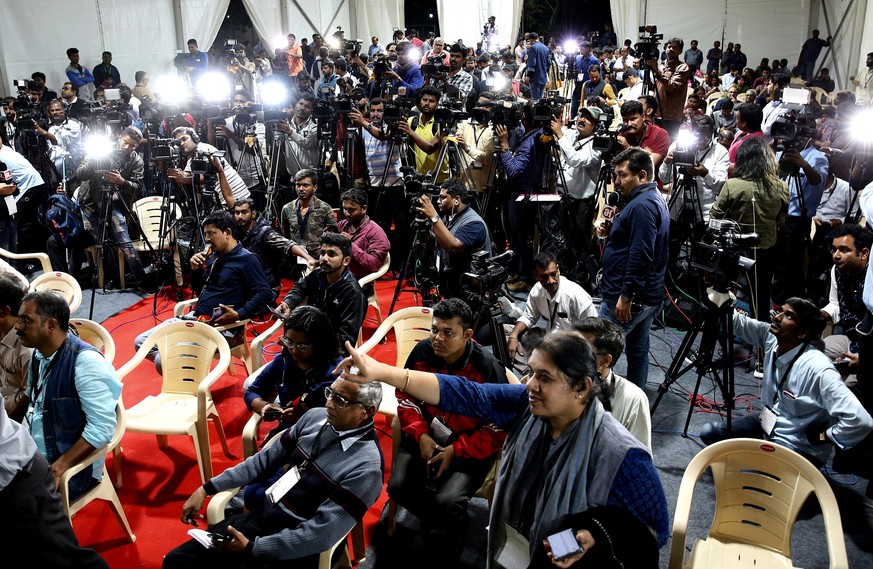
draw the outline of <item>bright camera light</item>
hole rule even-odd
[[[326,43],[333,48],[339,50],[341,46],[339,38],[335,37],[332,36],[326,40]]]
[[[408,59],[411,61],[420,61],[422,54],[420,50],[416,48],[411,48],[407,51]]]
[[[104,136],[92,136],[84,142],[84,147],[88,158],[95,160],[106,158],[111,155],[116,146]]]
[[[562,45],[564,53],[567,54],[575,53],[579,51],[578,45],[575,41],[570,39],[571,40],[565,40]]]
[[[273,40],[272,44],[274,48],[278,48],[287,47],[288,41],[286,37],[282,35],[277,35]]]
[[[873,143],[873,110],[865,109],[857,113],[852,119],[850,125],[850,131],[854,140],[860,142],[867,144]]]
[[[504,88],[508,83],[507,79],[504,75],[500,74],[491,77],[486,80],[486,84],[490,86],[494,90],[500,90]]]
[[[213,102],[226,101],[230,95],[230,87],[227,74],[223,74],[214,72],[206,73],[197,81],[196,88],[197,92],[205,101]]]
[[[155,79],[154,84],[154,92],[161,102],[165,104],[177,105],[185,100],[188,92],[188,88],[186,83],[179,75],[166,75]]]
[[[677,148],[688,148],[696,144],[696,138],[694,134],[691,130],[686,128],[683,128],[679,130],[676,142]]]
[[[284,104],[288,98],[288,91],[279,81],[273,80],[265,82],[261,85],[260,94],[261,101],[264,105],[271,106],[279,106]]]

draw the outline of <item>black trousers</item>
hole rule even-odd
[[[806,274],[804,268],[805,256],[809,247],[810,219],[805,217],[789,216],[777,235],[776,251],[774,259],[774,277],[772,291],[773,300],[780,306],[789,298],[796,297],[805,297],[806,289]]]
[[[207,549],[198,542],[192,539],[170,551],[165,557],[162,565],[162,569],[181,569],[185,568],[198,569],[207,567],[211,569],[265,569],[269,568],[296,569],[317,569],[319,555],[311,555],[297,559],[271,562],[259,560],[252,556],[226,553],[217,548]],[[227,535],[227,526],[231,525],[250,540],[259,536],[272,535],[290,527],[288,523],[274,518],[266,519],[258,512],[248,512],[234,515],[216,524],[209,530]]]
[[[37,454],[33,459],[0,493],[0,547],[6,553],[18,551],[34,567],[54,567],[92,569],[108,569],[108,565],[96,551],[80,546],[62,506],[49,465],[41,454]]]

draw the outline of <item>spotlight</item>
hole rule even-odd
[[[579,51],[578,45],[575,40],[569,39],[563,42],[562,46],[565,54],[570,54],[575,53]]]
[[[87,139],[84,144],[86,155],[89,159],[98,160],[108,158],[116,147],[113,143],[104,136],[94,136]]]
[[[849,128],[853,139],[864,144],[869,144],[873,143],[873,110],[869,109],[865,109],[856,113],[851,120]]]
[[[179,75],[167,75],[156,78],[154,84],[154,90],[159,100],[165,104],[177,105],[185,100],[187,96],[188,88],[186,83]]]
[[[280,81],[274,79],[266,81],[261,85],[260,94],[261,101],[264,105],[272,107],[277,107],[285,104],[288,99],[288,91]]]
[[[226,101],[230,95],[230,87],[227,74],[223,74],[215,72],[210,72],[205,74],[197,81],[196,88],[197,92],[205,101],[212,102],[217,102]]]

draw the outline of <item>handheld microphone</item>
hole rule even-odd
[[[618,192],[613,191],[607,193],[602,213],[604,220],[611,223],[614,219],[617,213],[620,196]]]
[[[14,183],[13,180],[12,172],[4,162],[0,161],[0,183],[4,183],[9,184]]]

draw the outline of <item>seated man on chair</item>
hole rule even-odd
[[[260,262],[255,254],[246,250],[233,236],[233,217],[225,210],[216,210],[202,221],[207,249],[190,257],[192,288],[200,295],[190,317],[216,325],[223,325],[251,318],[266,310],[268,304],[275,300],[275,294],[267,280]],[[245,341],[245,328],[241,326],[223,332],[232,347]],[[135,348],[139,349],[154,329],[150,329],[135,339]],[[157,346],[150,353],[148,358],[154,361],[159,373],[161,369]],[[171,318],[164,323],[176,320]]]
[[[69,332],[69,306],[63,297],[53,291],[38,291],[27,294],[23,299],[15,329],[24,346],[34,348],[29,370],[27,395],[29,403],[24,420],[39,450],[50,464],[56,483],[65,472],[111,440],[116,428],[116,410],[122,387],[113,367],[98,350]],[[103,474],[103,460],[98,460],[93,465],[72,477],[69,484],[69,496],[71,503],[98,484]]]
[[[388,489],[389,496],[421,520],[427,544],[433,548],[432,553],[446,555],[446,561],[456,560],[462,549],[465,532],[468,524],[467,503],[483,483],[507,434],[497,426],[481,420],[443,412],[435,407],[417,400],[398,389],[398,417],[402,432],[401,440],[396,452]],[[506,383],[506,372],[501,363],[479,345],[472,341],[472,312],[469,306],[458,298],[442,300],[434,306],[431,336],[416,344],[404,365],[407,369],[463,376],[477,383]]]
[[[733,316],[734,333],[755,348],[764,348],[764,358],[760,413],[740,417],[732,421],[730,432],[724,422],[710,423],[701,429],[700,440],[708,445],[730,438],[744,437],[765,439],[792,449],[805,457],[817,467],[826,464],[834,445],[844,451],[860,443],[873,429],[873,419],[843,381],[830,360],[821,350],[821,334],[825,327],[825,320],[817,307],[809,300],[793,297],[787,300],[770,324],[757,321],[735,312]]]
[[[244,198],[236,201],[232,209],[234,219],[240,240],[240,244],[246,249],[258,257],[267,280],[272,288],[277,291],[281,286],[280,278],[281,262],[282,258],[300,258],[309,265],[313,265],[317,262],[308,253],[305,248],[290,239],[284,237],[266,221],[254,207],[254,201],[250,198]]]
[[[290,315],[293,309],[305,301],[326,313],[335,327],[342,347],[348,341],[355,345],[366,311],[367,301],[359,284],[348,268],[351,262],[352,244],[349,237],[337,233],[327,232],[320,237],[319,267],[303,278],[296,281],[292,289],[278,307],[279,312],[286,316]]]
[[[390,244],[384,230],[367,215],[368,205],[368,196],[362,189],[352,188],[342,194],[342,207],[346,217],[337,223],[337,231],[351,239],[352,243],[351,263],[348,268],[356,279],[360,279],[379,270],[388,255]]]
[[[381,403],[382,392],[380,383],[363,384],[337,379],[325,390],[327,401],[326,407],[311,409],[291,428],[283,432],[279,440],[238,465],[213,478],[197,489],[183,505],[181,520],[187,524],[197,526],[195,514],[201,509],[207,496],[244,485],[249,489],[254,483],[266,487],[261,508],[231,516],[209,529],[213,533],[229,536],[231,540],[208,550],[195,540],[190,540],[169,552],[163,560],[163,569],[212,567],[217,568],[312,568],[317,566],[319,554],[331,547],[351,530],[378,498],[382,488],[383,459],[374,427],[373,417]]]

